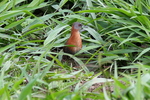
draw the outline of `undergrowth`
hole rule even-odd
[[[42,100],[40,99],[49,100],[148,100],[150,97],[150,73],[149,71],[150,67],[149,63],[150,57],[149,58],[150,45],[149,41],[150,37],[150,18],[149,14],[150,0],[73,0],[2,0],[0,3],[0,67],[0,98],[3,100]],[[83,42],[83,49],[74,55],[64,53],[62,49],[66,41],[70,35],[71,26],[73,22],[81,22],[84,26],[81,31],[81,35]],[[67,56],[70,60],[64,61],[63,56]],[[77,65],[77,68],[73,67]]]

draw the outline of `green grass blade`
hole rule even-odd
[[[150,48],[147,48],[145,49],[135,58],[133,62],[134,62],[138,59],[143,55],[149,51],[150,51]]]
[[[69,25],[64,25],[66,26],[63,26],[59,28],[55,28],[55,29],[48,32],[49,35],[48,36],[44,42],[44,46],[45,46],[58,37],[58,35],[62,30],[68,26]]]
[[[16,41],[18,42],[12,43],[4,47],[0,48],[0,53],[1,53],[10,48],[14,46],[20,42],[21,41]]]

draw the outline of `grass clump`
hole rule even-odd
[[[150,2],[147,0],[113,0],[109,1],[105,0],[81,0],[77,1],[67,0],[52,0],[54,1],[46,0],[8,0],[4,0],[0,2],[0,20],[1,24],[0,31],[0,81],[0,98],[3,100],[26,100],[33,99],[55,100],[105,100],[103,99],[110,100],[112,99],[117,100],[147,100],[150,98],[149,94],[150,90],[150,76],[149,67],[150,69],[149,60],[149,41],[150,21],[149,12]],[[75,55],[67,54],[62,52],[62,49],[66,40],[69,36],[72,23],[78,21],[84,25],[81,36],[83,41],[83,49]],[[74,60],[72,61],[63,61],[63,56],[67,56]],[[77,69],[72,62],[79,65]]]

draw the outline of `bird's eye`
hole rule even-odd
[[[77,25],[81,27],[83,25],[81,24]]]

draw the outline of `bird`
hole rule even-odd
[[[71,34],[69,38],[65,44],[66,45],[63,49],[64,52],[66,53],[73,54],[73,55],[82,49],[82,40],[80,35],[80,31],[82,27],[82,24],[78,22],[74,22],[71,29]]]

